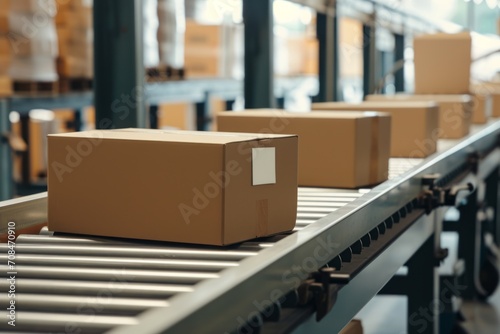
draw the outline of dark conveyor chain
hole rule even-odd
[[[247,242],[234,246],[220,248],[123,240],[107,238],[93,238],[64,235],[54,235],[45,228],[37,235],[20,235],[16,241],[16,331],[33,333],[67,332],[68,328],[87,333],[101,333],[117,326],[135,324],[137,315],[148,309],[158,307],[168,307],[169,299],[180,293],[190,293],[195,285],[203,280],[217,278],[222,270],[238,266],[240,261],[258,254],[260,250],[271,247],[285,235]],[[295,231],[300,230],[339,208],[354,201],[368,191],[300,188],[298,199],[299,206]],[[0,291],[8,291],[9,283],[6,278],[7,244],[0,244]],[[9,301],[6,294],[0,294],[0,309],[5,310]],[[6,332],[13,330],[2,321],[0,330]],[[6,314],[2,311],[0,315],[6,318]]]

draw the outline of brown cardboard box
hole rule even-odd
[[[363,47],[366,41],[363,39],[367,38],[363,32],[363,25],[362,21],[353,18],[340,16],[339,19],[339,60],[342,65],[339,70],[341,78],[359,78],[363,76]]]
[[[493,93],[492,96],[492,117],[500,117],[500,92],[496,93]]]
[[[241,31],[241,27],[230,25],[213,25],[201,24],[188,19],[186,23],[184,58],[184,64],[186,72],[186,77],[190,78],[205,77],[223,77],[232,76],[235,69],[238,63],[238,58],[236,54],[236,49],[235,40]],[[159,40],[163,39],[159,33]]]
[[[13,94],[12,83],[10,77],[6,76],[0,76],[0,96],[4,97],[5,96],[10,96]]]
[[[4,1],[6,0],[2,1],[2,5],[0,7],[0,15],[7,16],[8,16],[10,9],[10,1]]]
[[[363,334],[363,329],[362,325],[361,320],[357,320],[355,319],[353,320],[352,320],[343,328],[339,334]]]
[[[287,50],[287,60],[288,64],[286,69],[286,73],[280,73],[283,75],[314,74],[318,74],[318,40],[315,38],[306,38],[302,36],[298,36],[285,39]]]
[[[93,16],[92,7],[82,6],[65,6],[59,8],[55,17],[55,21],[58,26],[70,27],[73,29],[84,29],[88,30],[93,28]]]
[[[217,133],[134,129],[119,130],[98,130],[49,136],[48,220],[50,231],[95,235],[215,245],[225,245],[292,230],[295,226],[297,203],[297,137],[293,135],[225,134]]]
[[[32,12],[33,17],[40,14],[39,12],[43,13],[44,16],[52,16],[56,14],[58,2],[64,2],[62,1],[55,1],[51,2],[51,1],[27,0],[17,0],[13,1],[3,0],[1,5],[4,6],[4,2],[9,2],[10,10],[11,12],[16,11],[28,12]]]
[[[59,45],[59,48],[62,49],[61,44],[68,44],[72,45],[77,44],[83,44],[85,45],[92,44],[93,38],[93,31],[90,29],[78,29],[72,28],[65,26],[57,26],[57,33]],[[64,53],[60,51],[60,55]]]
[[[87,59],[67,56],[65,57],[57,57],[57,70],[58,74],[64,77],[76,77],[91,78],[93,77],[92,72],[92,59]]]
[[[490,117],[500,117],[500,83],[490,82],[482,82],[484,83],[472,85],[471,89],[475,94],[486,95],[490,96],[491,102],[491,112]]]
[[[303,40],[304,48],[304,57],[302,66],[302,70],[301,72],[305,74],[316,75],[318,74],[319,66],[318,62],[319,58],[319,43],[317,39],[313,38],[308,38]]]
[[[489,94],[472,94],[473,102],[474,108],[473,106],[472,123],[475,124],[485,124],[492,113],[492,96]]]
[[[225,112],[217,114],[217,125],[219,131],[229,131],[267,133],[293,133],[299,135],[299,186],[309,186],[355,188],[379,183],[387,179],[390,139],[390,119],[389,114],[341,112],[307,113],[293,113],[280,110],[262,109],[239,112]]]
[[[55,17],[55,22],[58,27],[62,26],[66,26],[67,22],[71,19],[73,11],[67,6],[61,7],[63,6],[59,7],[57,13]]]
[[[171,128],[181,130],[196,130],[196,118],[194,109],[192,104],[186,103],[171,103],[167,104],[163,104],[159,106],[158,115],[158,128],[163,129],[167,128]]]
[[[213,77],[223,76],[224,73],[221,64],[221,60],[220,56],[218,52],[205,52],[201,50],[198,52],[190,50],[186,50],[185,55],[184,61],[186,76],[190,78]]]
[[[4,36],[0,35],[0,56],[3,58],[10,58],[12,54],[11,45],[9,40],[7,36]]]
[[[415,94],[469,94],[471,55],[471,38],[469,33],[450,34],[440,33],[439,34],[425,35],[414,37],[415,88]]]
[[[194,47],[199,48],[216,48],[221,47],[223,38],[222,33],[223,26],[219,25],[211,25],[201,24],[194,21],[190,19],[187,19],[186,22],[185,39],[184,37],[186,48]]]
[[[0,76],[8,76],[9,69],[11,61],[10,56],[6,56],[0,55]]]
[[[419,95],[397,94],[395,95],[369,95],[365,98],[369,101],[428,101],[437,103],[439,107],[439,138],[447,139],[454,139],[461,138],[468,135],[472,119],[472,113],[473,107],[472,100],[470,95]]]
[[[438,123],[438,108],[436,104],[431,102],[409,101],[396,102],[376,101],[369,101],[360,103],[329,102],[323,103],[315,103],[311,106],[313,110],[359,111],[378,111],[390,113],[392,117],[391,136],[391,157],[424,158],[436,152],[436,145],[439,130]]]
[[[9,32],[9,26],[8,15],[6,15],[2,13],[1,15],[0,13],[0,32],[1,34],[5,34]]]

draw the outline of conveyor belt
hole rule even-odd
[[[138,324],[137,317],[146,310],[164,307],[168,311],[171,299],[182,295],[191,296],[194,308],[201,302],[194,291],[199,283],[221,278],[224,270],[242,266],[242,262],[256,256],[265,249],[276,249],[276,253],[287,252],[279,241],[287,239],[287,244],[304,242],[299,238],[309,238],[308,233],[316,233],[325,228],[325,221],[321,219],[346,206],[356,210],[386,191],[383,184],[374,196],[371,189],[349,190],[314,188],[299,188],[297,223],[295,229],[290,233],[248,242],[228,247],[214,247],[138,241],[118,239],[78,237],[65,235],[54,235],[45,229],[38,235],[20,235],[16,242],[16,331],[33,333],[38,332],[68,332],[101,333],[116,327]],[[394,181],[411,171],[430,163],[428,159],[390,159],[389,179]],[[0,243],[0,291],[8,291],[9,285],[6,265],[7,257],[7,246]],[[7,319],[6,307],[9,300],[3,292],[0,296],[0,317]],[[0,324],[0,331],[14,332],[3,320]],[[346,236],[346,242],[349,246],[351,241],[362,236]],[[396,205],[386,198],[387,204],[383,204],[389,209]],[[220,284],[226,284],[231,281],[224,278]],[[459,142],[446,141],[444,146]],[[376,222],[380,217],[372,217]]]
[[[239,261],[257,254],[260,250],[271,247],[285,235],[277,236],[259,241],[249,241],[236,246],[220,248],[201,246],[168,245],[152,242],[131,241],[116,239],[79,237],[63,235],[52,235],[45,227],[39,235],[20,235],[16,242],[16,278],[17,330],[32,332],[64,331],[66,324],[62,319],[69,319],[85,332],[102,332],[119,324],[124,325],[136,322],[133,317],[150,308],[168,306],[168,299],[179,293],[190,293],[194,285],[203,280],[216,278],[223,269],[239,266]],[[369,189],[349,190],[314,188],[299,188],[297,221],[295,231],[302,229],[369,192]],[[413,166],[404,159],[391,159],[391,176],[395,177]],[[6,279],[7,267],[0,265],[0,289],[7,292],[9,284]],[[0,244],[0,264],[7,263],[7,244]],[[6,294],[0,294],[0,308],[4,311],[9,301]],[[0,325],[1,330],[12,330],[2,321]],[[0,316],[6,317],[5,312],[0,312]],[[96,314],[89,317],[89,313]]]

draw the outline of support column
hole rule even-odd
[[[9,118],[9,113],[8,100],[2,99],[0,102],[0,201],[1,201],[13,198],[14,193],[13,170],[12,151],[9,144],[7,136],[11,130],[11,126]]]
[[[408,274],[407,279],[409,280],[407,285],[408,305],[408,334],[437,334],[439,331],[439,302],[438,295],[439,287],[438,272],[435,266],[435,235],[433,234],[420,248],[407,263],[408,269]]]
[[[394,63],[404,60],[405,38],[403,34],[399,34],[395,33],[394,36],[395,43],[394,56]],[[395,82],[395,92],[401,92],[405,91],[405,87],[404,68],[401,68],[395,72],[394,76]]]
[[[196,118],[197,130],[200,131],[204,131],[208,130],[211,116],[210,107],[211,100],[209,92],[205,92],[205,99],[201,102],[196,103],[195,108],[196,106]]]
[[[317,102],[337,101],[339,96],[338,92],[339,72],[339,59],[338,20],[336,13],[336,7],[333,10],[334,16],[321,13],[317,13],[317,36],[319,47],[319,73],[318,77],[319,81],[319,94],[313,99]]]
[[[374,20],[368,24],[363,24],[363,86],[364,96],[368,95],[373,93],[375,86],[375,65],[376,57],[375,53],[376,51],[375,28],[373,25]]]
[[[485,199],[488,206],[494,208],[493,231],[494,239],[497,246],[500,245],[500,215],[498,211],[500,210],[500,189],[499,185],[500,179],[500,168],[496,168],[485,180],[486,184],[486,190]]]
[[[146,127],[147,119],[144,97],[144,70],[143,61],[142,0],[100,0],[94,2],[93,12],[94,19],[94,83],[96,118],[96,128],[100,129],[134,127]]]
[[[461,296],[465,299],[474,299],[476,296],[475,284],[474,283],[475,259],[477,251],[477,242],[481,240],[476,239],[477,233],[477,224],[476,220],[478,203],[477,202],[477,190],[475,190],[466,198],[459,208],[460,216],[458,224],[459,243],[458,250],[458,258],[464,260],[465,264],[465,272],[460,278],[460,283],[466,287],[461,292]]]
[[[245,59],[244,63],[245,71],[244,84],[245,108],[271,108],[275,106],[274,96],[273,41],[273,0],[253,0],[251,1],[243,1],[243,12],[245,43],[244,49]]]

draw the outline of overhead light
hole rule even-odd
[[[498,3],[498,1],[496,0],[486,0],[486,3],[490,9],[495,9],[493,8],[497,7]]]

